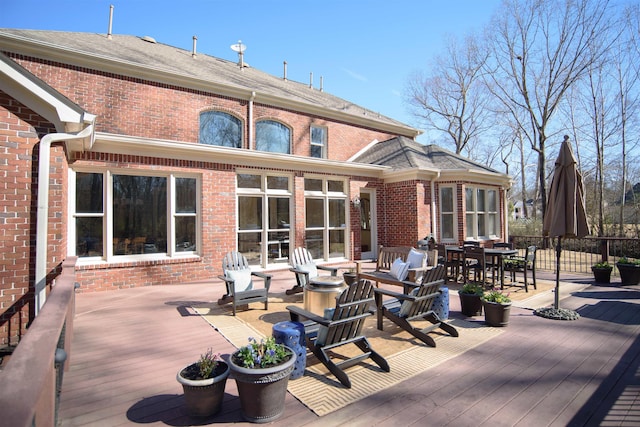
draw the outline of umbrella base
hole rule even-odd
[[[560,308],[556,309],[551,307],[544,308],[538,309],[534,311],[535,315],[546,318],[556,320],[576,320],[580,318],[580,315],[576,312],[572,310]]]

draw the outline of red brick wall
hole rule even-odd
[[[54,131],[51,124],[38,115],[4,93],[0,92],[0,183],[0,255],[0,327],[0,346],[17,344],[31,319],[34,300],[33,284],[35,279],[35,240],[37,197],[37,163],[39,137]],[[59,265],[66,253],[66,216],[67,190],[66,186],[67,164],[63,147],[59,144],[53,144],[50,156],[51,166],[50,170],[48,248],[48,282],[57,275]]]
[[[256,121],[267,119],[279,121],[291,128],[293,154],[310,156],[310,125],[326,126],[328,131],[328,157],[337,160],[346,160],[376,138],[380,141],[390,139],[396,135],[370,129],[258,103],[254,103],[253,125],[248,120],[248,101],[167,85],[77,67],[15,55],[11,55],[17,62],[87,111],[97,116],[96,131],[152,138],[198,142],[199,116],[202,111],[217,109],[231,113],[244,120],[245,128],[244,143],[247,147],[248,126],[255,126]]]

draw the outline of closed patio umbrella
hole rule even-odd
[[[547,207],[544,218],[543,229],[543,234],[552,237],[557,237],[556,258],[557,256],[555,297],[554,306],[555,310],[559,310],[559,285],[561,246],[561,238],[572,237],[583,237],[589,234],[584,198],[584,191],[581,174],[577,168],[577,162],[574,156],[569,139],[569,136],[565,135],[555,166],[553,177],[549,192]]]

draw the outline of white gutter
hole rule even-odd
[[[51,144],[62,141],[83,140],[83,148],[84,146],[84,140],[89,140],[88,149],[93,145],[94,137],[94,122],[92,121],[84,129],[76,133],[53,133],[45,135],[40,141],[39,146],[38,182],[37,201],[36,246],[35,289],[35,311],[36,317],[46,300],[47,253],[48,239],[49,190],[50,152]]]

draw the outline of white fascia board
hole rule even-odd
[[[106,153],[156,157],[237,165],[238,166],[266,167],[281,169],[298,170],[307,172],[345,174],[376,178],[380,178],[384,170],[389,169],[383,166],[313,158],[302,156],[282,154],[207,145],[189,142],[162,140],[97,132],[92,150]]]
[[[435,169],[429,169],[411,168],[413,169],[395,170],[388,170],[384,172],[383,177],[385,183],[394,183],[398,182],[415,180],[418,181],[431,181],[436,180],[439,174],[439,170]]]
[[[391,133],[414,138],[422,134],[420,130],[405,126],[382,122],[365,116],[361,116],[343,112],[338,110],[301,102],[278,96],[261,93],[253,88],[240,87],[227,84],[223,84],[195,78],[187,75],[182,75],[156,67],[143,66],[129,61],[118,60],[104,55],[92,54],[70,48],[61,48],[54,44],[36,41],[18,36],[4,37],[0,35],[0,45],[5,49],[14,51],[22,54],[78,66],[90,68],[125,76],[202,91],[249,101],[255,95],[254,102],[267,104],[276,107],[285,108],[372,128]]]
[[[442,170],[438,181],[455,181],[476,182],[503,187],[507,189],[511,188],[513,181],[510,176],[502,173],[494,173],[487,171],[468,169],[458,169],[454,170]]]
[[[58,132],[78,131],[87,121],[92,122],[96,119],[90,115],[78,106],[66,98],[18,64],[0,52],[0,90],[27,106],[55,125]],[[74,129],[68,124],[79,124],[78,129]]]

